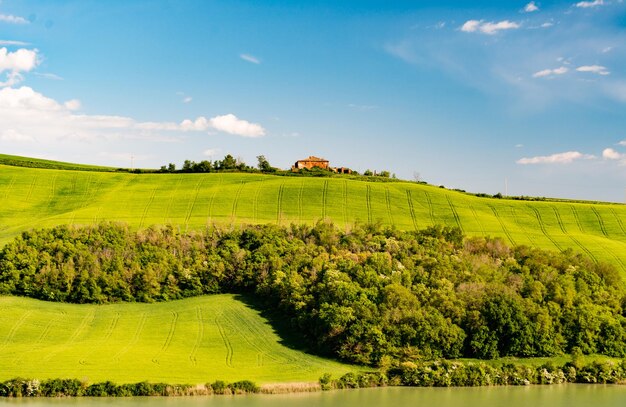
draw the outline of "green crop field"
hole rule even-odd
[[[351,179],[287,177],[256,174],[224,173],[196,174],[139,174],[39,169],[0,165],[0,243],[4,243],[25,230],[62,224],[87,224],[108,220],[123,221],[137,228],[166,223],[177,225],[183,230],[200,229],[211,223],[226,225],[265,223],[289,224],[329,219],[344,228],[358,222],[379,222],[407,230],[424,228],[434,224],[458,226],[468,235],[500,236],[511,244],[523,244],[558,250],[571,249],[589,255],[593,260],[611,262],[626,275],[626,206],[617,204],[595,204],[568,202],[533,202],[482,198],[430,186],[406,182],[369,182]]]
[[[219,380],[232,381],[247,379],[260,383],[277,382],[316,381],[325,371],[337,376],[356,368],[313,356],[281,345],[279,337],[258,313],[231,295],[214,295],[156,304],[79,305],[52,303],[16,297],[0,297],[0,380],[18,377],[40,378],[76,378],[90,382],[111,380],[121,384],[146,380],[156,382],[198,384]]]

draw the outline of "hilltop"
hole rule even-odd
[[[94,224],[104,220],[124,221],[136,229],[155,224],[172,224],[184,230],[199,230],[210,224],[220,225],[313,223],[321,219],[327,219],[342,227],[349,227],[357,222],[363,223],[376,222],[403,230],[416,230],[437,224],[459,227],[468,236],[500,236],[510,245],[528,245],[561,251],[569,248],[590,256],[593,260],[610,262],[626,274],[626,206],[615,204],[585,203],[570,201],[523,201],[486,198],[412,182],[370,182],[365,179],[334,177],[330,178],[288,177],[249,173],[135,174],[112,171],[75,171],[70,163],[63,169],[42,169],[0,165],[0,243],[4,243],[25,230],[62,224]]]

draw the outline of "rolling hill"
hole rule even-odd
[[[0,360],[0,380],[21,377],[44,379],[49,378],[77,378],[91,383],[110,380],[120,383],[131,383],[147,380],[155,382],[198,384],[219,380],[232,381],[247,379],[261,384],[271,382],[315,381],[326,372],[338,375],[355,370],[355,367],[317,357],[286,347],[265,319],[256,311],[232,295],[214,295],[156,304],[129,303],[108,305],[81,305],[52,303],[16,297],[0,297],[0,348],[3,356]]]
[[[405,182],[369,182],[351,179],[288,177],[254,174],[227,173],[191,174],[141,174],[28,168],[0,165],[0,243],[4,243],[25,230],[62,224],[89,224],[106,220],[123,221],[138,229],[154,224],[174,224],[184,230],[200,229],[211,223],[226,225],[267,223],[311,223],[321,219],[328,219],[345,228],[357,222],[379,222],[405,230],[420,229],[436,224],[458,226],[469,236],[500,236],[513,245],[530,245],[548,249],[563,250],[570,248],[587,255],[596,261],[612,262],[626,276],[626,206],[617,204],[597,204],[573,202],[536,202],[483,198],[431,186]]]

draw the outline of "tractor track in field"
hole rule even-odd
[[[325,180],[323,184],[322,199],[322,220],[325,220],[327,216],[327,209],[328,189],[328,180]]]
[[[596,208],[592,206],[591,209],[594,214],[596,217],[600,227],[600,229],[602,233],[605,237],[608,237],[609,235],[607,230],[603,219],[600,215]]]
[[[140,319],[134,334],[130,342],[121,349],[115,354],[113,355],[112,359],[116,362],[120,362],[120,357],[128,352],[139,340],[144,328],[147,318],[147,314],[143,313]]]
[[[418,226],[415,214],[413,202],[410,190],[406,190],[407,201],[409,210],[409,213],[411,217],[414,229],[416,231],[418,230]]]
[[[51,213],[56,192],[56,184],[58,176],[58,174],[55,174],[52,178],[51,182],[50,183],[50,193],[48,197],[46,206],[48,211],[46,212]]]
[[[223,181],[223,176],[224,175],[220,174],[218,183],[213,188],[213,192],[209,201],[208,210],[208,219],[211,220],[212,218],[212,213],[214,201],[220,186],[222,185]]]
[[[616,219],[619,226],[623,234],[626,236],[626,229],[622,220],[617,213],[612,207],[611,210],[611,211],[613,215]]]
[[[60,346],[54,351],[45,356],[42,360],[45,362],[49,361],[54,357],[59,354],[71,347],[78,339],[83,333],[87,329],[88,325],[94,321],[96,311],[95,308],[89,311],[81,321],[68,340],[61,346]]]
[[[263,189],[262,186],[265,181],[266,180],[261,181],[257,183],[257,188],[256,188],[253,200],[252,216],[254,224],[255,223],[257,223],[258,215],[258,202],[260,194]]]
[[[437,224],[435,217],[433,203],[432,205],[432,200],[430,195],[427,191],[423,191],[428,205],[429,216],[431,220],[431,222],[433,226]]]
[[[193,199],[188,207],[188,209],[185,218],[184,225],[185,223],[185,228],[188,228],[189,224],[189,222],[191,219],[194,207],[195,207],[199,194],[202,184],[204,183],[205,177],[201,176],[194,189],[194,194]]]
[[[245,327],[245,331],[241,329],[237,329],[237,331],[244,341],[245,341],[260,354],[264,355],[272,360],[277,361],[282,357],[284,361],[295,363],[299,360],[293,357],[293,354],[283,348],[274,349],[271,354],[266,351],[272,347],[272,341],[269,341],[266,336],[264,331],[256,324],[252,323],[244,317],[235,308],[230,308],[227,313],[223,314],[224,320],[232,327]],[[253,342],[249,337],[249,334],[257,339]]]
[[[37,177],[33,177],[33,179],[31,183],[25,200],[26,202],[30,202],[31,197],[34,191],[37,180]]]
[[[226,354],[225,361],[227,366],[233,368],[233,348],[231,343],[227,336],[225,331],[222,325],[219,321],[219,315],[215,319],[215,323],[217,327],[223,342],[226,349]]]
[[[56,184],[58,176],[58,174],[55,174],[50,184],[50,190],[49,201],[52,201],[54,198],[56,194]]]
[[[10,195],[11,189],[12,189],[15,182],[15,175],[13,175],[10,180],[5,190],[4,197],[4,199],[8,199]]]
[[[590,257],[595,264],[598,264],[599,262],[595,255],[584,245],[577,239],[569,234],[570,239],[586,254]]]
[[[366,204],[367,210],[368,224],[372,224],[372,214],[371,193],[371,187],[368,183],[368,185],[366,185]]]
[[[196,309],[196,316],[198,323],[198,331],[194,345],[189,355],[190,362],[193,366],[197,366],[198,362],[196,356],[198,350],[201,344],[204,337],[204,325],[202,313],[202,309],[198,306]]]
[[[562,252],[563,250],[561,246],[549,235],[546,229],[540,213],[537,208],[530,206],[526,206],[529,207],[534,213],[542,233],[558,250]]]
[[[169,216],[174,202],[181,184],[182,184],[183,177],[179,177],[178,181],[175,185],[174,188],[172,188],[169,200],[164,214],[167,221],[168,222],[173,223],[173,219]]]
[[[15,322],[9,331],[5,339],[0,347],[0,349],[4,349],[13,339],[18,330],[19,330],[24,323],[27,318],[31,315],[33,311],[28,311],[24,312],[20,318]]]
[[[461,233],[465,233],[464,229],[457,211],[448,195],[446,195],[446,198],[449,206],[453,215],[453,216],[458,228],[463,232]]]
[[[499,223],[503,232],[504,233],[511,244],[511,245],[516,246],[516,242],[515,241],[506,227],[497,210],[494,206],[490,205],[487,205],[491,210]]]
[[[121,315],[119,312],[116,312],[109,325],[106,332],[101,341],[102,344],[106,343],[111,337],[117,326],[119,322]]]
[[[235,223],[233,222],[237,219],[236,214],[238,208],[238,204],[242,190],[243,189],[245,184],[244,180],[241,180],[239,187],[238,187],[232,204],[231,211],[231,222]]]
[[[141,218],[140,217],[139,228],[141,229],[144,223],[148,211],[154,200],[158,186],[155,186],[152,191],[151,195],[147,203],[144,208]]]
[[[520,229],[524,234],[528,240],[529,241],[533,241],[533,236],[528,234],[527,229],[520,221],[518,216],[517,215],[517,211],[514,207],[510,207],[511,213],[512,218],[515,223]]]
[[[152,359],[152,363],[159,364],[159,357],[169,349],[175,333],[179,316],[178,312],[172,311],[172,319],[170,322],[170,328],[167,336],[161,348],[157,353]]]
[[[386,206],[389,217],[390,223],[391,225],[395,225],[391,203],[390,193],[389,188],[388,186],[385,186],[385,196]]]
[[[482,236],[487,236],[487,234],[483,226],[483,224],[480,220],[475,209],[473,205],[470,204],[468,205],[478,225],[481,232]]]
[[[553,206],[551,207],[554,213],[557,220],[557,222],[562,232],[562,233],[567,234],[567,232],[563,221],[561,217],[560,213],[556,207]]]
[[[284,191],[284,185],[285,183],[286,182],[282,181],[279,187],[277,201],[277,217],[276,221],[279,226],[281,224],[282,216],[282,203]]]
[[[575,207],[576,206],[570,206],[571,209],[576,223],[578,227],[580,232],[584,234],[585,232],[583,228],[582,224],[580,220],[578,212]]]
[[[299,223],[303,223],[303,204],[304,184],[304,180],[302,180],[300,184],[300,187],[298,191],[298,221]]]

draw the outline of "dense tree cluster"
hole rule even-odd
[[[227,154],[223,160],[216,160],[214,161],[204,160],[197,162],[189,160],[185,160],[181,169],[177,171],[175,163],[170,163],[166,166],[161,166],[159,172],[166,173],[182,172],[183,173],[199,173],[222,172],[253,172],[272,173],[278,170],[271,166],[267,159],[262,155],[257,157],[258,164],[256,168],[249,166],[240,158],[234,158],[231,154]]]
[[[345,232],[328,223],[320,222],[313,226],[299,225],[280,227],[273,225],[252,226],[230,229],[210,228],[201,233],[182,233],[172,226],[154,227],[133,233],[126,225],[108,223],[87,227],[60,227],[24,233],[0,250],[0,293],[33,297],[53,301],[102,303],[120,301],[163,301],[218,292],[249,293],[285,315],[315,351],[359,363],[383,366],[392,362],[464,357],[493,358],[504,356],[550,356],[578,351],[622,357],[626,355],[625,293],[618,273],[609,265],[599,264],[571,251],[557,253],[522,246],[510,249],[501,239],[465,238],[457,228],[435,227],[418,232],[405,232],[373,225],[357,225]]]

